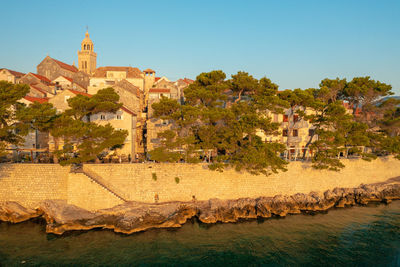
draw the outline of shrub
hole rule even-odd
[[[157,181],[157,177],[156,173],[152,173],[152,179],[155,181]]]
[[[179,177],[175,177],[175,181],[178,185],[180,181],[180,178]]]

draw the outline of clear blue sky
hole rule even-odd
[[[0,66],[25,72],[36,71],[36,65],[47,55],[68,63],[77,62],[77,53],[87,25],[98,56],[98,66],[135,66],[141,69],[151,68],[157,71],[157,76],[166,76],[174,80],[181,77],[195,78],[198,73],[220,68],[229,75],[241,70],[246,71],[258,78],[267,76],[280,85],[280,89],[316,87],[321,79],[326,78],[363,76],[367,75],[393,85],[396,94],[400,96],[400,0],[325,0],[223,1],[189,1],[143,1],[53,1],[2,1],[0,56]]]

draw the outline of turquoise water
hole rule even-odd
[[[67,234],[61,237],[45,234],[43,224],[32,222],[17,224],[0,223],[0,261],[3,266],[23,265],[60,266],[64,265],[131,266],[169,265],[184,266],[289,266],[297,265],[308,266],[400,266],[400,200],[388,205],[379,205],[331,210],[326,214],[308,215],[295,215],[280,219],[270,219],[262,221],[249,221],[233,224],[218,224],[210,226],[193,222],[189,222],[181,228],[173,230],[159,229],[131,235],[116,234],[107,230],[99,230]]]

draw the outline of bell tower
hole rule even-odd
[[[93,50],[94,48],[93,43],[89,36],[88,30],[87,30],[84,38],[81,44],[81,49],[78,53],[78,70],[86,73],[90,75],[92,75],[96,69],[96,65],[97,55]]]

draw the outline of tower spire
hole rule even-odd
[[[88,26],[86,26],[86,30],[85,37],[83,40],[81,44],[81,49],[78,53],[78,69],[90,75],[93,74],[96,68],[96,63],[97,55],[94,51],[94,46],[92,41],[89,36],[88,30]]]

